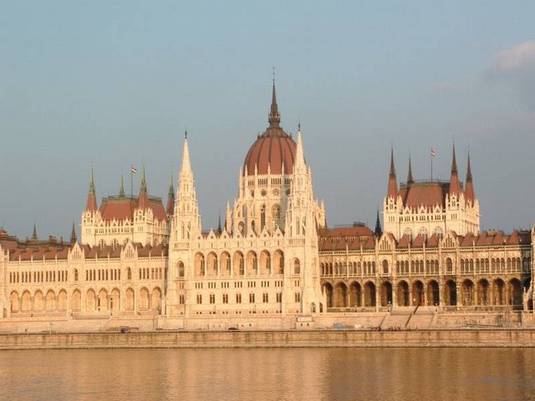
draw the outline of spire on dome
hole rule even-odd
[[[409,156],[408,172],[407,183],[408,184],[413,184],[414,182],[412,171],[411,157]]]
[[[450,183],[449,193],[452,194],[456,194],[458,195],[461,191],[461,187],[458,176],[458,172],[457,167],[456,158],[455,143],[454,145],[453,143],[451,172]]]
[[[379,237],[382,235],[382,230],[381,223],[380,219],[379,210],[377,210],[376,220],[375,231],[374,231],[376,236]]]
[[[387,196],[392,198],[396,198],[398,192],[396,174],[394,160],[394,155],[393,148],[391,149],[390,168],[389,177],[388,181],[388,185]]]
[[[474,202],[475,198],[475,194],[472,176],[471,167],[470,155],[468,152],[467,171],[466,176],[465,195],[465,199]]]
[[[97,209],[96,192],[95,188],[94,175],[93,167],[91,170],[91,174],[89,188],[86,205],[86,210],[89,211],[96,211]]]
[[[76,243],[77,241],[77,237],[75,228],[75,224],[73,220],[71,235],[70,242],[72,245]]]
[[[125,176],[121,175],[121,180],[120,185],[119,196],[121,197],[125,197],[124,181],[124,177]]]
[[[280,124],[280,115],[276,98],[275,76],[275,72],[273,72],[272,96],[272,99],[270,111],[268,120],[270,129],[271,128],[278,128]]]

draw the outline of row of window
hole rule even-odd
[[[258,282],[262,288],[270,288],[271,282],[266,280]],[[229,281],[224,281],[220,283],[220,288],[226,289],[231,287]],[[207,289],[216,289],[218,282],[207,282]],[[247,281],[247,288],[256,288],[257,282],[255,281]],[[194,282],[195,289],[203,289],[205,283],[201,282]],[[283,280],[277,280],[273,282],[274,287],[283,287]],[[235,288],[243,288],[243,281],[237,281],[233,283]],[[298,279],[296,282],[299,283]]]
[[[33,283],[56,282],[64,282],[68,281],[68,270],[56,270],[54,271],[37,271],[9,272],[9,283]],[[85,270],[85,281],[109,281],[107,280],[117,281],[121,280],[121,269],[91,269]],[[139,280],[162,280],[168,269],[156,268],[139,268]],[[73,269],[74,281],[79,281],[79,276],[78,269]],[[127,280],[132,280],[132,269],[127,267]]]
[[[68,271],[64,270],[57,271],[49,271],[17,272],[9,272],[9,283],[32,283],[55,282],[66,282],[68,279]]]
[[[502,271],[509,270],[518,271],[522,269],[529,270],[530,262],[529,258],[522,258],[517,258],[465,259],[461,259],[460,263],[461,273],[485,272],[494,271]],[[346,273],[352,275],[375,275],[376,269],[375,262],[350,262],[346,263],[338,262],[333,263],[321,263],[320,267],[322,275],[345,275]],[[414,260],[410,261],[396,261],[396,274],[408,274],[409,272],[415,274],[437,274],[439,270],[439,260]],[[453,262],[451,258],[446,258],[446,273],[453,273]],[[385,274],[389,274],[389,265],[387,260],[383,260],[381,267],[381,273]]]
[[[221,294],[221,304],[229,304],[229,294]],[[235,304],[242,304],[242,293],[235,293]],[[269,293],[262,293],[261,303],[269,303]],[[209,304],[216,304],[216,294],[209,294],[208,300]],[[203,304],[203,294],[196,294],[196,303],[200,305]],[[256,293],[249,293],[249,303],[256,303]],[[278,303],[282,303],[282,292],[275,293],[276,297],[275,301]],[[295,292],[294,297],[295,302],[301,302],[301,292]],[[185,301],[184,295],[179,295],[179,302],[183,305]]]

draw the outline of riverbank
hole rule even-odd
[[[334,347],[355,347],[359,348],[376,347],[503,347],[535,347],[535,329],[433,329],[425,330],[375,331],[367,330],[289,330],[267,331],[165,331],[143,332],[57,333],[0,334],[0,350],[47,349],[84,349],[127,348],[255,348],[280,347],[284,348],[301,347],[319,348]]]

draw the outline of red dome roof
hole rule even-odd
[[[255,171],[260,175],[268,174],[268,167],[271,174],[281,174],[284,167],[284,174],[291,174],[293,171],[293,167],[296,151],[296,144],[292,138],[280,127],[280,116],[276,99],[275,85],[273,83],[272,102],[269,117],[269,126],[265,132],[257,138],[250,148],[245,159],[243,170],[243,174],[254,175]]]
[[[244,174],[254,175],[256,170],[258,175],[263,175],[268,173],[268,165],[272,174],[281,174],[284,166],[284,174],[291,174],[293,171],[293,166],[296,150],[296,144],[292,138],[281,129],[275,130],[270,128],[255,141],[247,154],[244,164]]]

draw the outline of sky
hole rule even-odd
[[[170,1],[0,1],[0,226],[23,238],[30,235],[35,222],[40,237],[51,234],[68,238],[73,221],[79,225],[87,194],[90,171],[94,168],[98,198],[118,193],[121,174],[128,175],[130,165],[145,166],[150,194],[166,198],[171,176],[177,177],[185,128],[187,131],[204,228],[215,227],[227,201],[236,197],[239,170],[249,147],[267,126],[273,66],[276,70],[277,95],[283,128],[293,133],[301,122],[306,157],[312,168],[316,197],[325,201],[330,226],[361,221],[373,226],[386,191],[390,147],[394,147],[398,179],[405,180],[409,154],[416,179],[430,178],[430,147],[439,152],[434,162],[434,177],[449,179],[452,143],[456,144],[459,167],[464,180],[467,152],[471,154],[475,189],[481,205],[481,222],[484,229],[528,228],[535,223],[535,184],[533,151],[535,144],[535,1],[508,2],[487,0],[455,1],[243,1],[184,2]],[[138,191],[139,173],[133,189]]]

